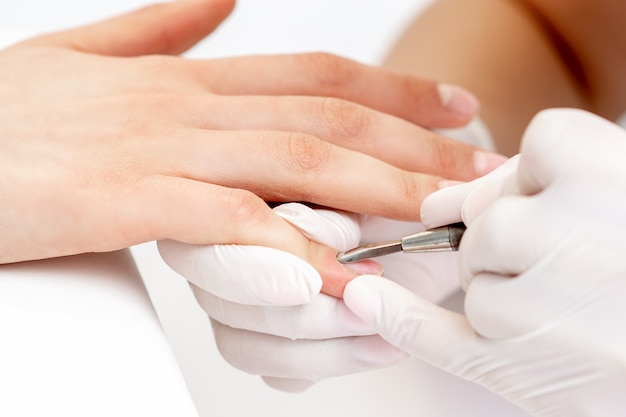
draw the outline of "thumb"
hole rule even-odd
[[[499,194],[514,193],[514,176],[517,171],[520,155],[516,155],[491,172],[470,182],[457,184],[453,186],[443,188],[427,196],[423,201],[421,207],[421,220],[425,227],[430,228],[468,220],[469,213],[481,213]],[[479,191],[481,199],[475,198],[470,207],[466,208],[467,200],[481,188],[486,191]]]
[[[479,337],[474,331],[464,316],[442,308],[423,299],[394,282],[375,276],[364,275],[356,278],[346,285],[344,293],[344,302],[350,309],[389,343],[410,354],[451,373],[463,377],[465,366],[480,354],[482,343],[475,343]]]
[[[139,241],[162,240],[168,239],[195,245],[230,244],[267,247],[287,252],[305,261],[319,272],[323,280],[321,291],[340,299],[346,282],[358,275],[336,260],[337,250],[309,240],[299,231],[271,210],[264,200],[250,192],[182,178],[156,176],[144,181],[140,189],[125,200],[124,209],[114,216],[119,231],[136,230],[135,236],[140,236]],[[182,253],[171,250],[173,259],[177,259],[174,269],[181,271],[187,268],[186,276],[210,276],[212,271],[199,271],[195,268],[204,268],[204,264],[197,261],[203,257],[200,246],[197,251],[183,251],[189,258]],[[270,256],[279,261],[279,266],[289,265],[300,273],[306,266],[274,251],[272,255],[269,251],[255,251],[261,257]],[[234,248],[227,249],[222,255],[226,258],[235,258],[243,253]],[[277,284],[273,290],[280,292],[281,275],[272,280]],[[367,271],[376,271],[380,266],[371,260]],[[243,272],[250,269],[237,266],[236,271]],[[258,261],[250,259],[250,266]],[[262,271],[251,271],[253,275]],[[245,281],[239,280],[240,284],[245,285]],[[308,288],[316,293],[317,289]],[[309,271],[304,272],[310,277]]]
[[[185,0],[151,5],[136,11],[79,28],[40,36],[26,41],[21,44],[64,47],[90,53],[115,56],[135,56],[153,54],[178,54],[184,52],[210,33],[229,15],[234,6],[234,0]]]

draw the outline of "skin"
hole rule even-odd
[[[288,251],[310,262],[320,271],[330,292],[340,295],[345,282],[356,275],[334,261],[335,250],[310,241],[272,212],[266,202],[303,201],[350,211],[419,221],[419,206],[424,197],[439,188],[441,179],[470,180],[498,165],[502,159],[436,135],[422,127],[453,127],[465,124],[473,115],[453,113],[442,104],[434,81],[367,66],[327,54],[251,57],[211,60],[189,60],[176,56],[209,34],[232,10],[233,0],[199,0],[159,4],[90,26],[36,37],[0,51],[0,179],[0,263],[5,263],[119,249],[150,240],[172,239],[194,244],[227,243],[268,246]],[[479,156],[491,158],[487,165],[475,165]]]
[[[626,10],[620,0],[593,1],[589,0],[441,0],[435,2],[411,24],[387,58],[387,67],[458,84],[471,90],[481,100],[481,116],[490,128],[499,151],[504,154],[511,155],[518,152],[519,142],[523,131],[533,116],[540,110],[551,107],[574,107],[589,110],[609,119],[618,118],[626,109],[626,56],[623,52],[626,48]]]

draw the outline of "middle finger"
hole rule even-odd
[[[203,129],[236,130],[266,130],[305,133],[342,147],[364,153],[406,170],[431,174],[455,180],[467,181],[482,176],[500,164],[504,160],[501,156],[437,134],[401,119],[345,100],[333,98],[290,96],[286,97],[252,96],[211,97],[208,101],[204,95],[181,99],[179,111],[181,122]]]

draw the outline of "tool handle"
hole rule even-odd
[[[465,226],[462,222],[449,225],[425,230],[412,235],[406,236],[401,240],[402,250],[407,253],[426,252],[451,251],[458,250],[461,238],[465,230]]]

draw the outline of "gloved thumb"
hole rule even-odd
[[[388,342],[398,348],[435,366],[462,377],[463,364],[468,363],[479,354],[480,346],[472,343],[478,337],[470,325],[465,316],[447,310],[425,300],[395,283],[380,277],[364,275],[356,278],[347,284],[344,293],[344,301],[348,308],[370,326]]]
[[[510,193],[508,181],[518,168],[519,156],[514,156],[492,172],[471,182],[458,184],[443,188],[431,194],[423,200],[421,208],[421,221],[426,228],[431,228],[468,220],[465,216],[471,212],[476,215],[487,206],[504,188]],[[466,213],[462,212],[467,198],[479,188],[483,188],[486,193],[481,193],[481,197],[489,197],[481,202],[476,198],[471,209]]]

